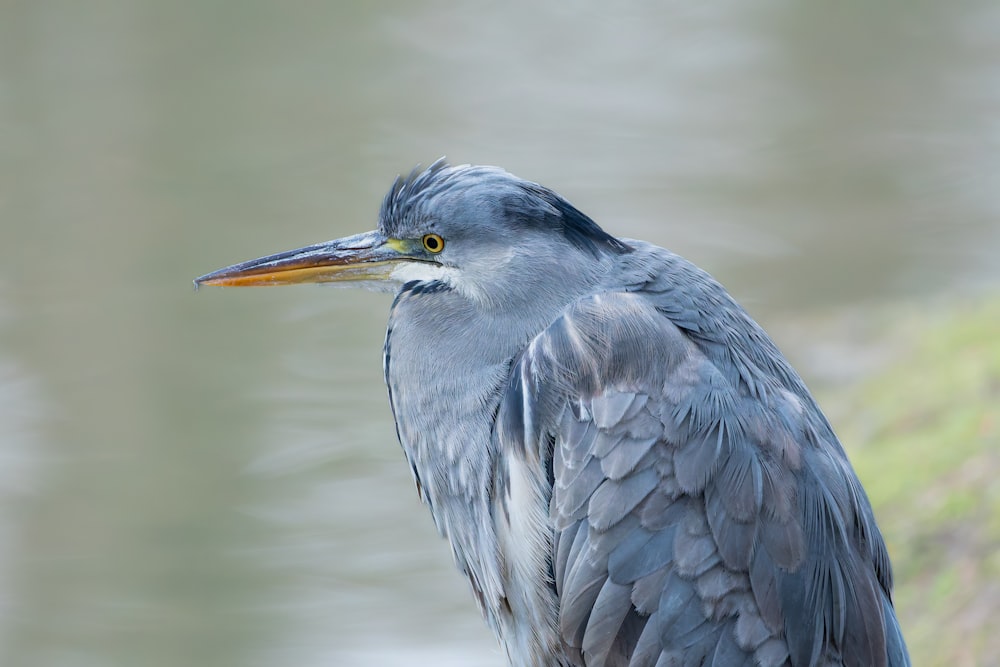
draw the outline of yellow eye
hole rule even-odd
[[[436,254],[441,252],[444,247],[444,241],[442,237],[436,234],[431,233],[423,236],[422,239],[423,247],[429,252]]]

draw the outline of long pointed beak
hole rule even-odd
[[[389,281],[394,268],[402,261],[420,261],[408,253],[404,241],[388,238],[376,230],[357,235],[267,256],[226,267],[197,278],[194,285],[231,286],[266,286],[292,284],[356,281]]]

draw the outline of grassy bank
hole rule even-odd
[[[834,423],[871,498],[893,559],[896,581],[895,601],[915,665],[1000,665],[1000,298],[991,302],[953,310],[942,319],[937,313],[930,324],[925,313],[909,312],[894,321],[887,336],[898,346],[893,355],[895,360],[874,376],[837,397]]]

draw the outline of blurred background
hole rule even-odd
[[[644,238],[681,253],[715,274],[771,333],[821,397],[872,495],[897,568],[897,606],[917,664],[1000,664],[988,620],[1000,612],[999,509],[1000,352],[1000,187],[1000,6],[993,0],[809,3],[780,0],[753,3],[315,2],[100,0],[10,0],[0,3],[0,664],[16,666],[503,665],[502,657],[416,494],[395,436],[382,382],[381,347],[389,296],[317,288],[191,291],[193,277],[236,261],[374,228],[381,197],[396,174],[446,154],[451,161],[495,164],[554,188],[616,235]],[[941,438],[926,430],[958,412],[941,403],[957,397],[964,411]],[[969,374],[943,381],[929,374],[960,367]]]

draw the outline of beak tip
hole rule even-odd
[[[227,269],[223,269],[211,272],[195,278],[192,282],[195,292],[203,286],[216,286],[220,284],[219,279],[226,276],[221,275],[233,267],[228,267]]]

